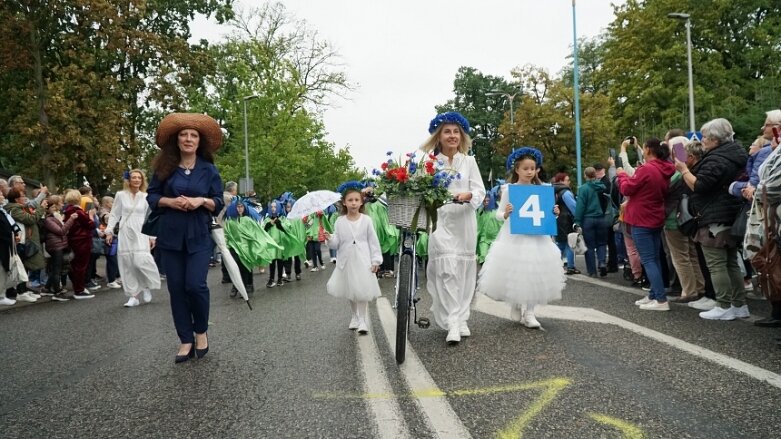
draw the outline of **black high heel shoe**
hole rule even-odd
[[[175,358],[175,362],[176,364],[184,362],[191,358],[195,357],[196,354],[195,349],[195,344],[193,343],[189,352],[185,355],[176,355]]]
[[[208,340],[208,336],[207,339],[207,347],[204,349],[199,349],[195,348],[195,354],[198,359],[200,359],[204,357],[208,352],[209,351]],[[193,345],[194,348],[195,344],[195,342]]]

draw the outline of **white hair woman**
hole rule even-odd
[[[471,145],[469,122],[458,112],[448,112],[437,115],[430,123],[429,129],[430,137],[421,148],[427,152],[437,154],[436,159],[461,176],[451,182],[448,189],[456,201],[465,204],[448,204],[438,209],[437,229],[429,237],[429,262],[427,268],[427,288],[432,297],[432,313],[438,325],[448,331],[446,341],[452,344],[460,342],[461,338],[472,335],[466,323],[470,315],[470,305],[475,291],[477,267],[476,258],[477,228],[475,211],[482,205],[485,195],[485,190],[481,175],[474,157],[467,155]]]

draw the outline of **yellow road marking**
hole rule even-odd
[[[624,438],[629,439],[644,439],[645,435],[642,429],[631,423],[615,418],[603,414],[593,413],[589,413],[589,416],[597,422],[617,428],[622,432]]]
[[[571,384],[571,380],[564,378],[555,378],[553,379],[529,384],[527,388],[546,388],[546,390],[517,418],[510,423],[508,427],[497,433],[497,437],[501,439],[516,439],[522,437],[522,432],[541,411],[556,398],[559,392]]]

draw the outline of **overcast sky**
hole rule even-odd
[[[529,64],[541,66],[556,74],[565,64],[573,39],[571,0],[400,0],[388,1],[366,0],[284,0],[288,14],[306,21],[309,27],[334,46],[340,55],[349,81],[358,87],[345,99],[339,99],[323,115],[328,138],[339,148],[348,146],[357,166],[371,170],[385,158],[385,151],[392,150],[398,153],[413,151],[426,139],[429,122],[435,114],[434,106],[445,102],[453,96],[453,81],[459,66],[472,66],[483,73],[509,78],[512,68]],[[613,19],[613,4],[623,4],[625,0],[580,0],[577,4],[577,30],[580,37],[598,35]],[[193,39],[205,38],[217,43],[228,30],[198,18],[192,26]],[[237,8],[261,5],[261,0],[236,0]]]

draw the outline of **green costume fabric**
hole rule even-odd
[[[325,215],[321,216],[317,216],[315,213],[307,217],[306,228],[306,234],[311,240],[318,241],[319,229],[321,222],[324,230],[329,233],[333,233],[333,229]]]
[[[275,258],[277,253],[282,251],[282,247],[264,230],[260,223],[246,216],[236,219],[227,219],[224,224],[224,230],[228,246],[235,251],[242,263],[248,268],[267,265]]]
[[[424,259],[428,257],[428,244],[429,236],[427,232],[417,231],[416,251],[416,255],[421,258]]]
[[[282,226],[286,233],[282,233],[282,240],[281,244],[283,248],[283,258],[286,259],[297,256],[306,259],[306,232],[304,223],[301,219],[291,220],[283,217],[281,218]]]
[[[272,251],[273,259],[283,259],[283,252],[285,245],[284,239],[287,235],[284,231],[279,229],[276,222],[272,223],[271,217],[265,217],[261,223],[261,225],[263,228],[275,242],[279,245],[279,249]],[[280,217],[277,217],[276,221],[279,221]]]
[[[383,254],[397,255],[398,251],[400,235],[400,231],[397,227],[390,224],[387,213],[387,208],[378,202],[374,202],[365,204],[365,213],[372,218],[373,224],[379,240],[381,248]]]
[[[478,229],[477,248],[476,250],[479,264],[484,263],[486,256],[491,245],[496,238],[503,222],[496,218],[495,211],[487,211],[481,207],[477,212],[477,223]]]

